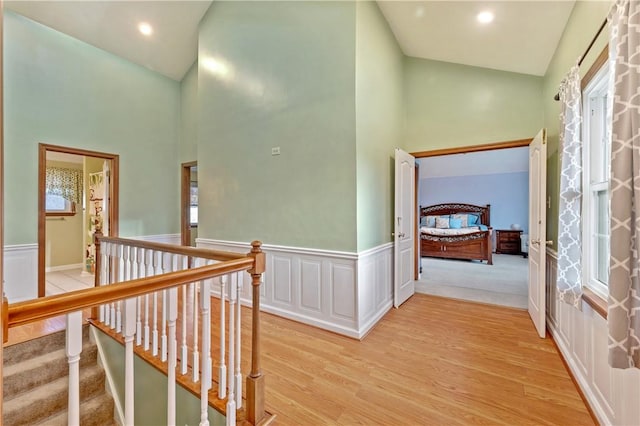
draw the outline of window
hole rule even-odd
[[[190,220],[190,225],[193,227],[197,227],[198,223],[198,190],[197,181],[190,181],[190,212],[189,216]]]
[[[53,194],[45,194],[45,207],[46,215],[53,216],[74,215],[76,211],[75,208],[75,203],[69,201],[63,197],[59,195]]]
[[[607,92],[609,81],[609,69],[606,62],[585,88],[583,92],[584,117],[583,124],[583,229],[583,273],[585,285],[606,299],[608,295],[609,253],[609,192],[611,137],[611,119],[608,105]]]

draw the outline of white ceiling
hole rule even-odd
[[[446,155],[434,157],[422,158],[418,160],[420,165],[420,179],[438,177],[464,176],[524,172],[528,171],[529,147],[521,147],[519,148],[503,149],[470,153]]]
[[[197,30],[199,22],[212,1],[190,1],[186,0],[172,1],[93,1],[59,1],[55,0],[39,1],[18,0],[5,2],[5,7],[40,23],[162,74],[179,82],[197,58]],[[152,25],[154,32],[150,37],[142,36],[137,27],[142,20]]]
[[[476,0],[472,1],[377,1],[404,53],[411,56],[537,75],[544,75],[575,1],[564,0],[546,1],[490,1]],[[197,26],[212,0],[122,1],[69,1],[47,0],[43,1],[15,0],[5,2],[5,7],[36,21],[179,81],[197,58]],[[491,10],[497,15],[493,23],[483,26],[477,23],[475,17],[480,10]],[[155,28],[152,37],[145,37],[138,32],[137,25],[140,21],[146,21]]]
[[[409,56],[535,75],[544,75],[557,46],[575,2],[562,0],[550,1],[378,1],[380,7],[405,54]],[[496,17],[491,24],[480,24],[475,17],[482,11],[492,11]]]

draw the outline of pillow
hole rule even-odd
[[[435,220],[435,227],[441,229],[448,229],[450,226],[450,219],[448,218],[440,217],[436,217]]]
[[[474,214],[468,214],[468,226],[475,226],[480,224],[480,219],[478,215]]]
[[[488,229],[489,228],[485,225],[480,224],[476,225],[479,226],[481,232],[482,231],[487,231]]]
[[[420,222],[419,226],[422,227],[427,227],[427,216],[423,216],[421,217],[420,218]]]
[[[462,219],[454,218],[453,217],[449,219],[449,227],[452,229],[459,229],[463,227],[463,221]]]
[[[436,226],[436,216],[426,216],[426,221],[427,219],[426,226],[430,228],[435,228]]]
[[[470,215],[464,214],[452,214],[450,219],[456,219],[454,220],[460,221],[460,226],[457,228],[461,228],[463,227],[465,228],[469,226],[468,223],[468,216]],[[450,221],[450,227],[454,229],[454,226],[452,226]]]

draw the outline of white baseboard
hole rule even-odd
[[[82,263],[79,263],[75,264],[63,265],[52,267],[47,267],[45,268],[45,272],[54,272],[67,270],[78,269],[82,269],[86,266]]]
[[[38,294],[37,266],[38,252],[38,244],[22,244],[20,245],[14,245],[4,246],[4,292],[10,303],[33,299],[37,298]]]
[[[392,259],[393,243],[388,243],[359,253],[271,245],[265,244],[261,247],[268,257],[261,293],[261,309],[266,312],[358,339],[362,338],[388,311],[392,302]],[[197,238],[196,243],[198,247],[237,252],[249,252],[250,243]],[[251,303],[250,285],[244,285],[241,300],[245,304]],[[219,294],[215,282],[212,294]]]

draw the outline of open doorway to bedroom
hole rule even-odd
[[[418,188],[416,197],[419,215],[418,248],[420,262],[420,278],[416,283],[416,292],[511,307],[526,309],[528,301],[528,259],[529,185],[529,140],[508,144],[497,144],[491,149],[474,152],[434,152],[416,160],[419,165]]]
[[[51,145],[39,144],[38,193],[38,297],[42,297],[92,287],[94,282],[93,268],[95,264],[93,247],[93,235],[98,229],[104,235],[117,235],[118,225],[118,155]]]

